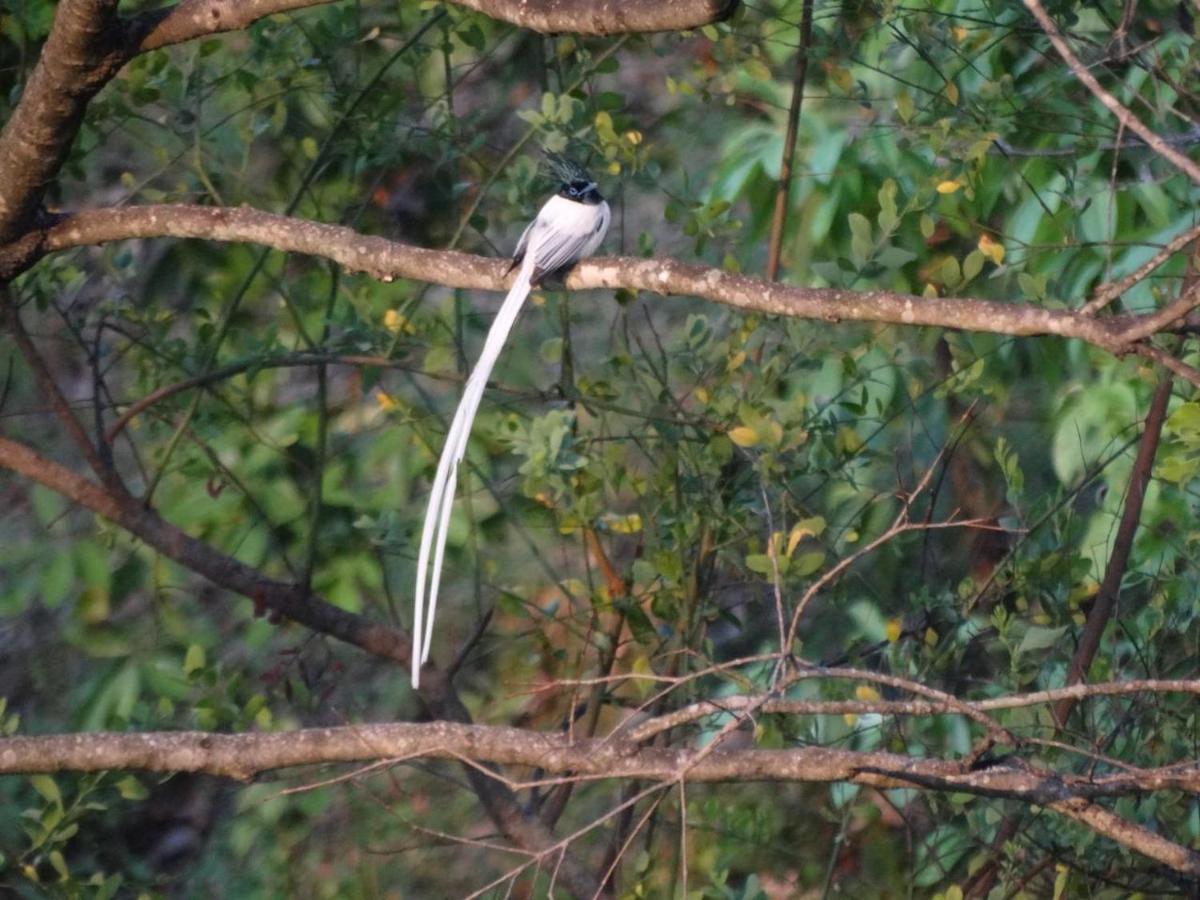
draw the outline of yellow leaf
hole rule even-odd
[[[639,656],[633,660],[631,668],[634,674],[646,676],[651,676],[655,674],[646,657]],[[645,697],[657,688],[655,681],[648,677],[633,679],[634,687],[642,697]]]
[[[931,627],[926,629],[924,636],[924,642],[929,647],[935,647],[938,641],[939,636],[936,630]]]
[[[879,692],[874,688],[868,685],[860,685],[855,688],[855,695],[858,700],[869,702],[877,701],[881,699]]]
[[[738,426],[728,432],[728,437],[737,445],[744,448],[754,447],[759,441],[759,436],[755,430],[746,426]]]
[[[950,194],[959,190],[962,186],[958,180],[944,180],[937,185],[936,189],[939,194]]]
[[[612,130],[612,120],[610,114],[606,111],[603,110],[596,113],[595,118],[595,125],[597,129]]]
[[[900,637],[902,633],[902,622],[898,619],[894,618],[889,620],[886,626],[886,634],[887,640],[891,643],[896,642]]]
[[[643,139],[642,133],[634,129],[626,132],[624,136],[627,142],[635,146],[640,144]]]
[[[965,27],[961,26],[957,26],[951,29],[952,33],[957,41],[961,43],[961,42],[965,41],[969,33]]]
[[[731,372],[735,371],[743,365],[747,357],[745,350],[740,350],[732,356],[727,363],[727,372]]]
[[[697,400],[706,405],[710,402],[711,396],[707,389],[698,386],[695,391],[695,395]]]
[[[799,542],[806,537],[816,537],[825,529],[825,519],[818,516],[804,519],[796,523],[789,534],[785,556],[790,558]]]
[[[858,718],[857,714],[847,713],[843,714],[843,718],[846,724],[852,727],[857,723]]]
[[[615,176],[621,173],[621,163],[613,159],[609,164],[607,168],[608,173]]]
[[[633,534],[642,531],[642,520],[639,513],[624,515],[612,513],[606,513],[600,517],[598,524],[606,531],[619,534]]]
[[[947,100],[953,105],[957,105],[959,98],[959,92],[955,83],[951,81],[948,81],[945,86],[943,92]]]
[[[1004,245],[995,241],[987,234],[982,234],[976,247],[983,255],[997,265],[1002,264],[1005,254],[1005,250]]]
[[[380,390],[376,394],[376,399],[380,408],[385,411],[391,411],[396,409],[398,405],[394,399],[384,391]]]

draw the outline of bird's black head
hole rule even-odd
[[[593,205],[603,202],[603,198],[599,192],[597,185],[586,170],[576,162],[558,154],[546,151],[549,164],[555,175],[561,182],[558,195],[573,201]]]

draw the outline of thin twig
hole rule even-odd
[[[804,0],[800,28],[800,41],[797,52],[791,99],[776,191],[768,249],[768,258],[765,276],[768,281],[777,281],[781,258],[781,251],[786,225],[788,201],[790,193],[799,122],[806,80],[810,49],[812,41],[813,0]]]

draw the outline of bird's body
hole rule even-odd
[[[434,480],[419,547],[413,629],[412,684],[418,687],[420,666],[428,659],[446,538],[455,494],[457,468],[467,449],[471,427],[493,367],[532,287],[538,285],[546,276],[567,269],[580,259],[595,253],[605,236],[610,220],[610,209],[583,168],[561,157],[551,156],[551,164],[563,182],[558,193],[547,201],[519,239],[510,270],[519,266],[517,275],[489,331],[482,352],[464,388],[463,395],[448,432]],[[428,588],[428,606],[423,602]]]

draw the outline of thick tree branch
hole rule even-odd
[[[259,773],[302,765],[428,758],[523,766],[582,779],[642,779],[674,782],[684,773],[690,782],[847,782],[883,787],[908,787],[1016,799],[1042,805],[1084,822],[1092,829],[1181,872],[1200,875],[1200,854],[1122,819],[1093,803],[1096,798],[1138,794],[1156,790],[1200,791],[1200,767],[1192,765],[1084,777],[1064,775],[1016,762],[972,771],[965,762],[912,757],[899,754],[803,747],[780,750],[735,750],[650,747],[601,739],[574,740],[561,733],[548,734],[506,727],[439,722],[426,724],[383,724],[262,734],[232,735],[196,732],[18,737],[0,740],[0,774],[121,769],[203,772],[245,780]]]
[[[1037,307],[1024,304],[960,298],[926,298],[884,290],[862,291],[788,286],[669,260],[617,258],[600,258],[581,262],[565,281],[569,288],[622,288],[699,297],[755,312],[828,321],[844,320],[953,328],[990,333],[1028,336],[1047,335],[1079,339],[1118,355],[1130,351],[1144,335],[1148,323],[1164,329],[1186,311],[1182,306],[1165,316],[1160,312],[1099,318],[1078,311]],[[172,237],[255,243],[281,250],[332,259],[352,271],[360,271],[385,281],[400,277],[460,288],[499,290],[505,286],[507,261],[448,251],[426,249],[361,234],[349,228],[286,217],[245,208],[216,208],[177,204],[80,211],[38,230],[32,257],[59,250],[133,238]],[[11,268],[30,265],[26,238],[23,244],[0,248],[0,279],[15,274]]]
[[[118,0],[62,0],[57,9],[52,29],[18,105],[0,133],[0,242],[10,241],[26,230],[37,212],[47,185],[57,174],[69,150],[89,101],[126,61],[116,9]]]
[[[458,5],[475,10],[495,19],[542,33],[564,33],[606,35],[632,33],[688,30],[725,19],[733,13],[740,0],[616,0],[452,0]]]

